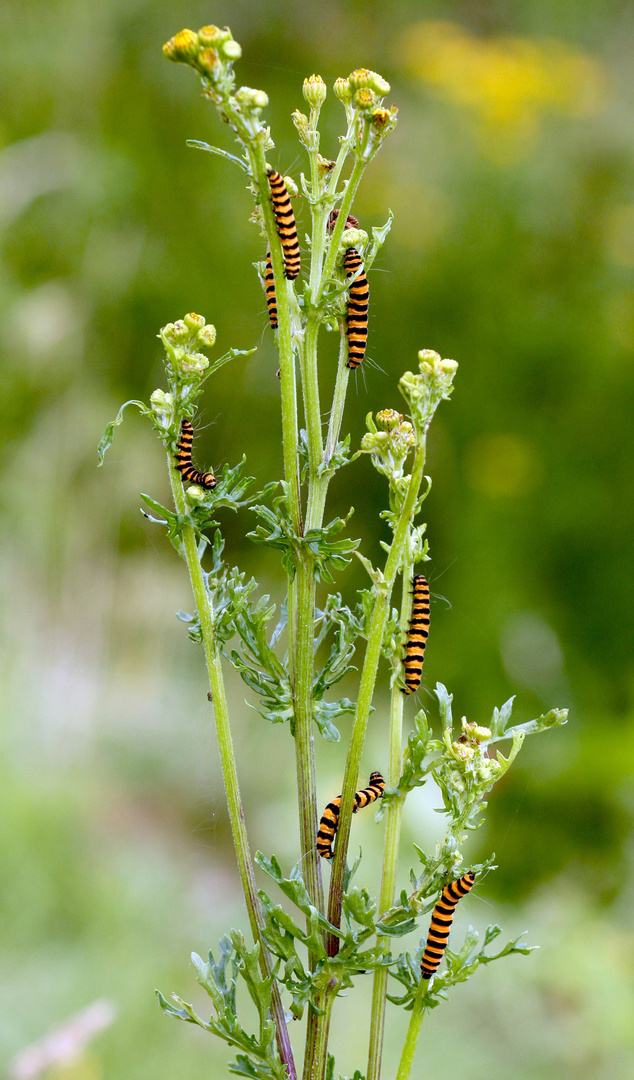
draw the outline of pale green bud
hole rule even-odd
[[[232,62],[239,59],[242,54],[242,49],[238,42],[232,39],[223,44],[220,51],[223,57],[228,61]]]
[[[268,97],[265,92],[247,87],[242,87],[235,93],[235,98],[239,103],[247,108],[259,111],[267,106],[269,102]]]
[[[357,228],[345,229],[342,235],[342,245],[347,248],[352,247],[358,248],[360,246],[365,246],[368,241],[368,234],[364,230]]]
[[[335,81],[334,88],[335,96],[344,104],[349,104],[352,96],[352,90],[348,79],[340,77]]]
[[[188,340],[190,335],[190,331],[182,319],[169,324],[162,328],[162,332],[166,338],[173,344],[181,343]]]
[[[205,47],[209,47],[218,48],[231,38],[231,31],[227,28],[222,29],[212,24],[200,28],[198,32],[198,38],[201,44]]]
[[[469,723],[464,716],[461,721],[463,734],[472,741],[478,742],[485,741],[491,738],[491,732],[488,728],[479,726],[474,723]]]
[[[325,100],[327,93],[326,85],[320,75],[313,74],[308,78],[304,79],[303,86],[303,95],[308,104],[314,109],[319,109]]]
[[[178,367],[183,374],[201,374],[209,367],[209,359],[201,353],[189,352],[180,349],[181,354],[178,358]]]
[[[360,446],[362,452],[367,452],[382,455],[388,451],[389,445],[388,433],[384,432],[368,432],[362,438]]]
[[[175,35],[162,46],[163,54],[169,59],[176,62],[188,62],[197,56],[199,46],[198,35],[190,29],[183,29]]]
[[[356,70],[349,75],[348,81],[352,91],[363,89],[369,89],[375,93],[380,98],[385,96],[390,90],[390,84],[377,73],[364,68]]]
[[[205,318],[202,316],[195,313],[189,313],[184,317],[183,321],[190,331],[200,331],[205,325]]]
[[[413,421],[419,434],[423,434],[441,400],[448,398],[451,394],[453,379],[458,366],[455,361],[441,358],[439,354],[432,350],[421,350],[418,355],[420,375],[406,371],[399,382],[399,389],[409,404]]]
[[[389,431],[399,426],[399,425],[403,420],[403,415],[398,413],[393,409],[384,409],[376,414],[376,421],[385,431]]]
[[[186,488],[186,494],[190,502],[201,503],[206,499],[206,490],[198,485],[191,485]]]
[[[452,742],[452,748],[456,757],[465,762],[471,761],[475,755],[476,751],[466,743],[461,743],[458,741]]]
[[[253,94],[253,105],[254,109],[261,110],[267,107],[269,103],[268,95],[263,90],[255,90]]]
[[[297,197],[299,188],[293,178],[289,176],[285,176],[283,179],[290,197]]]
[[[203,328],[199,330],[197,337],[198,342],[204,347],[211,347],[215,344],[216,338],[216,328],[211,324],[206,324]]]
[[[163,428],[167,429],[171,426],[173,415],[174,400],[171,394],[160,389],[156,389],[151,395],[150,400],[152,411]]]
[[[475,772],[476,778],[478,781],[489,784],[493,783],[499,776],[503,769],[502,765],[495,759],[484,757]]]

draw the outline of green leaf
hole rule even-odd
[[[98,458],[98,467],[103,465],[105,454],[111,445],[113,440],[115,428],[123,422],[125,409],[129,406],[134,406],[138,408],[143,415],[153,416],[152,412],[147,407],[143,402],[132,399],[122,405],[115,419],[107,424],[106,428],[97,448]]]

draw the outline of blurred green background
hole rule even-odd
[[[556,705],[571,707],[570,725],[535,741],[491,800],[487,827],[470,842],[467,859],[495,849],[499,865],[464,915],[480,929],[493,920],[541,945],[540,952],[486,969],[427,1020],[420,1053],[426,1079],[456,1067],[474,1079],[553,1080],[634,1075],[633,744],[632,408],[634,404],[634,222],[633,13],[621,0],[410,2],[260,2],[13,0],[0,9],[2,110],[0,118],[0,343],[2,348],[3,670],[0,836],[0,1059],[8,1077],[71,1080],[165,1080],[224,1075],[225,1049],[197,1030],[164,1019],[152,998],[155,985],[201,1003],[187,955],[208,948],[231,924],[244,927],[200,654],[172,614],[191,605],[184,571],[161,533],[138,514],[140,489],[167,498],[163,454],[147,427],[130,415],[99,473],[94,450],[105,424],[126,397],[145,398],[162,382],[157,328],[193,309],[217,325],[219,348],[259,346],[255,355],[222,369],[204,397],[197,458],[216,467],[244,454],[262,482],[281,474],[277,367],[263,294],[250,264],[263,256],[242,176],[223,160],[185,148],[186,137],[233,146],[191,72],[163,60],[160,45],[181,27],[228,22],[244,51],[237,81],[267,90],[276,147],[271,161],[297,178],[304,164],[289,113],[302,105],[301,80],[315,70],[331,83],[357,66],[374,67],[390,81],[400,123],[370,170],[355,210],[366,229],[395,212],[394,230],[371,276],[370,359],[352,382],[345,422],[358,442],[367,411],[400,404],[395,382],[424,346],[461,363],[453,402],[441,408],[430,439],[433,491],[426,505],[434,602],[424,683],[442,679],[455,695],[455,713],[482,722],[513,693],[519,720]],[[289,731],[266,726],[244,703],[244,686],[230,674],[236,745],[252,843],[290,863],[298,854],[292,820],[295,798]],[[112,1001],[118,1015],[87,1049],[43,1074],[14,1055],[99,998]],[[332,489],[332,514],[358,504],[351,531],[376,555],[383,486],[364,459],[339,475]],[[340,1007],[335,1031],[339,1070],[365,1069],[368,984]],[[280,599],[278,564],[243,539],[251,523],[247,512],[225,522],[229,554]],[[441,826],[435,794],[424,791],[408,810],[401,880],[412,862],[411,841],[433,846]],[[344,748],[319,745],[319,789],[325,803],[340,783]],[[378,834],[371,818],[354,823],[368,882],[378,886]],[[364,762],[365,771],[386,766],[385,699],[379,699]],[[334,155],[344,112],[331,94],[324,109],[322,151]],[[394,1010],[388,1023],[388,1077],[393,1074],[405,1018]],[[336,342],[324,334],[323,389],[332,384]],[[340,581],[349,598],[362,581],[352,568]]]

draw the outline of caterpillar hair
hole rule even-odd
[[[419,687],[421,682],[425,648],[429,632],[430,618],[430,592],[428,583],[424,575],[416,575],[413,579],[413,605],[408,637],[405,647],[404,669],[405,673],[405,686],[402,692],[408,695],[414,693]]]
[[[216,487],[216,479],[212,472],[202,472],[195,469],[192,463],[193,429],[190,420],[184,419],[181,426],[181,430],[175,457],[175,467],[181,473],[181,477],[184,483],[195,484],[209,491]]]
[[[444,887],[441,897],[432,912],[430,928],[421,962],[421,974],[423,979],[429,979],[437,970],[447,945],[451,926],[457,904],[461,898],[467,894],[473,886],[475,881],[475,876],[473,872],[468,872],[459,879]]]
[[[266,260],[265,281],[265,290],[270,324],[272,329],[276,330],[278,326],[277,311],[277,305],[274,278],[270,250],[267,250]]]
[[[341,796],[339,795],[328,804],[321,819],[316,843],[317,851],[323,858],[332,859],[333,855],[332,845],[337,831],[341,804]],[[385,781],[380,772],[372,772],[369,779],[369,786],[356,792],[354,798],[353,813],[384,795]]]
[[[359,366],[364,358],[367,344],[368,328],[369,286],[366,274],[362,271],[350,285],[348,305],[346,316],[348,347],[348,368],[353,369]],[[347,277],[351,277],[358,270],[362,267],[362,260],[356,248],[347,248],[344,259],[344,266]]]
[[[289,195],[283,177],[268,165],[267,173],[271,190],[272,200],[277,230],[282,246],[286,277],[292,280],[298,276],[300,268],[300,254],[296,223]]]

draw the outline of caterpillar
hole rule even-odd
[[[432,912],[430,928],[421,962],[421,974],[423,979],[429,979],[437,970],[448,942],[450,930],[458,901],[470,891],[475,881],[475,876],[473,872],[468,872],[459,879],[444,887],[441,897]]]
[[[215,488],[217,481],[212,472],[202,472],[195,469],[192,463],[193,427],[189,420],[183,419],[175,457],[175,467],[180,472],[183,482],[197,485],[208,490]]]
[[[405,685],[402,692],[409,695],[417,690],[421,682],[425,648],[429,631],[430,617],[430,592],[428,583],[424,575],[416,575],[413,579],[413,605],[408,637],[405,647],[404,669],[405,673]]]
[[[267,250],[266,261],[265,280],[265,290],[270,324],[272,329],[276,330],[278,326],[277,311],[277,305],[273,271],[271,259],[270,250]]]
[[[347,367],[353,369],[359,366],[364,358],[367,344],[368,328],[369,286],[365,272],[362,270],[350,286],[346,318],[348,345],[348,356]],[[351,277],[358,270],[362,267],[362,260],[356,248],[352,247],[347,249],[344,258],[344,266],[347,277]]]
[[[341,796],[339,795],[328,804],[320,821],[316,847],[320,855],[328,860],[333,858],[332,846],[338,826],[341,803]],[[353,813],[384,795],[385,781],[380,772],[371,772],[368,787],[355,793],[354,800]]]
[[[284,257],[286,278],[293,280],[298,276],[300,268],[300,254],[296,223],[289,196],[284,180],[278,172],[267,166],[267,173],[271,190],[273,207],[277,230],[281,243]]]

